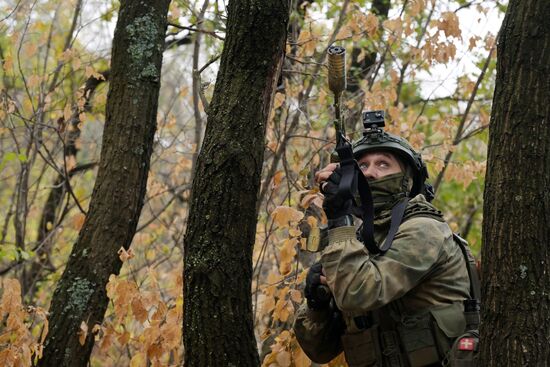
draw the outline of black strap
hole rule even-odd
[[[479,272],[478,272],[474,257],[471,252],[466,241],[461,237],[457,234],[453,233],[453,237],[455,241],[459,246],[462,252],[467,265],[467,270],[470,281],[471,297],[479,301],[481,300],[481,292]]]
[[[343,200],[350,199],[355,200],[354,193],[359,192],[360,203],[354,203],[361,206],[363,211],[363,223],[361,231],[361,235],[363,242],[371,254],[383,254],[391,248],[394,237],[402,221],[409,198],[405,197],[397,204],[392,208],[390,228],[384,244],[382,248],[378,246],[374,238],[374,208],[372,194],[367,180],[361,171],[354,157],[351,144],[343,136],[339,136],[336,148],[340,161],[341,173],[341,179],[338,190],[338,194]]]
[[[382,247],[380,247],[380,253],[383,254],[391,248],[394,237],[402,221],[409,199],[408,197],[405,197],[399,201],[392,209],[391,216],[391,221],[390,228],[386,237],[386,239]]]
[[[479,328],[480,320],[480,314],[481,292],[479,273],[476,266],[475,259],[470,250],[466,241],[458,235],[453,233],[453,238],[460,248],[466,262],[468,275],[470,282],[470,292],[471,298],[464,300],[464,314],[466,321],[467,330],[476,330]]]

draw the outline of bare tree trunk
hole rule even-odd
[[[133,238],[143,203],[155,130],[162,58],[169,0],[149,0],[145,1],[122,1],[113,42],[112,71],[106,111],[106,118],[99,169],[87,216],[53,297],[50,309],[50,331],[45,342],[44,356],[39,362],[39,366],[86,366],[94,343],[94,336],[90,334],[86,337],[84,345],[80,345],[77,334],[82,322],[88,323],[90,331],[94,325],[102,322],[108,301],[105,288],[110,274],[117,274],[122,264],[116,252],[121,246],[128,248]]]
[[[497,76],[490,129],[488,163],[485,188],[482,259],[483,297],[481,335],[481,366],[547,366],[550,360],[550,135],[550,23],[547,18],[550,13],[550,2],[546,0],[511,0],[500,33],[498,48]]]
[[[278,76],[284,50],[289,13],[289,6],[287,0],[233,0],[229,2],[226,38],[212,101],[209,108],[206,132],[198,160],[193,186],[189,220],[185,237],[184,336],[186,366],[258,366],[259,361],[254,334],[251,299],[252,254],[255,237],[257,211],[256,207],[263,161],[266,128],[274,86]]]

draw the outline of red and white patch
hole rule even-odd
[[[458,349],[462,351],[473,351],[475,346],[475,342],[474,338],[462,338],[461,340],[460,338]]]

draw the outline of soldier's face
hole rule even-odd
[[[399,160],[392,154],[388,152],[369,152],[362,156],[358,161],[359,166],[361,169],[364,176],[369,180],[375,180],[388,175],[402,172],[402,169]]]

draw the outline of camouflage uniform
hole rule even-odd
[[[462,301],[469,296],[469,280],[464,258],[458,245],[454,242],[452,232],[439,211],[426,201],[423,195],[419,194],[410,200],[390,250],[383,255],[371,256],[363,244],[356,239],[356,229],[350,226],[335,228],[329,232],[329,245],[323,250],[320,260],[336,305],[345,324],[345,330],[340,329],[331,309],[316,311],[304,305],[297,313],[294,329],[298,340],[306,354],[315,362],[325,363],[336,357],[343,349],[349,366],[409,366],[438,365],[448,351],[453,339],[463,332],[465,327]],[[375,238],[378,244],[385,238],[389,228],[391,210],[385,210],[374,219]]]

